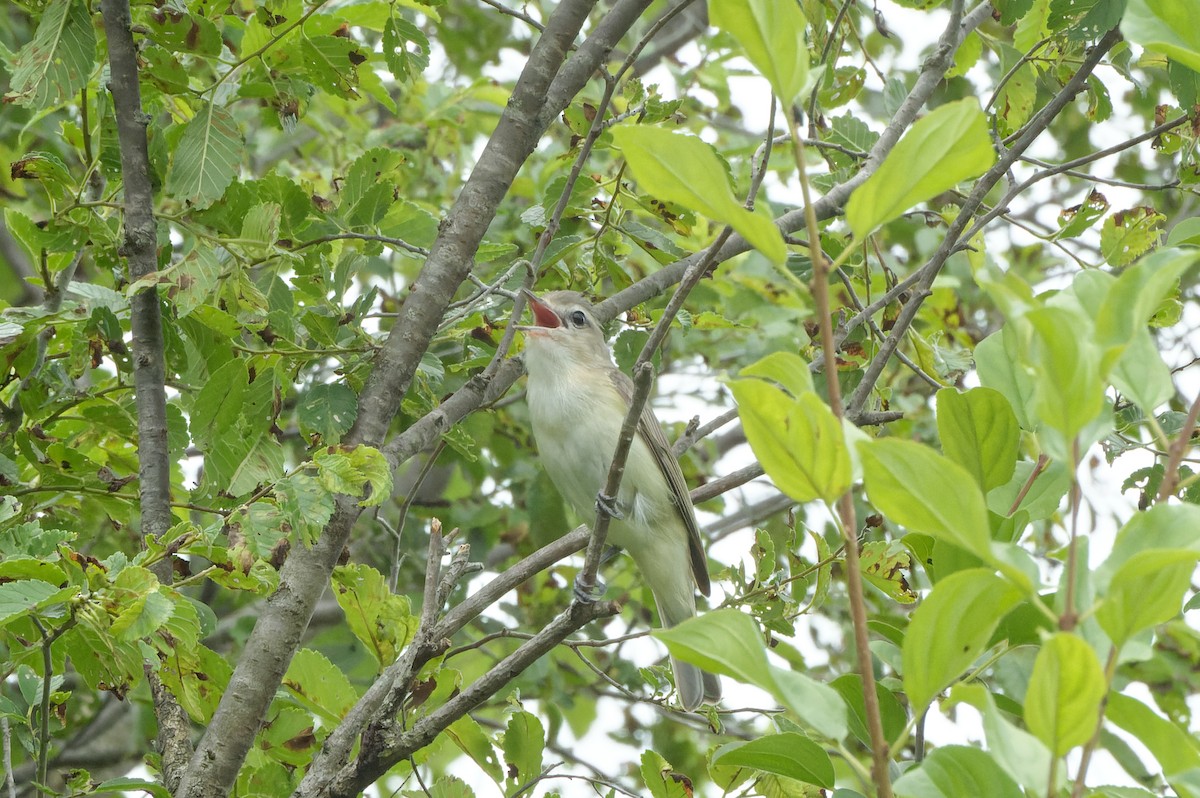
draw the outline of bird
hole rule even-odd
[[[585,518],[594,512],[606,481],[620,433],[634,394],[633,380],[614,365],[605,336],[590,302],[578,291],[556,290],[540,297],[525,290],[535,324],[521,327],[526,337],[524,356],[528,380],[526,397],[535,444],[543,466],[563,497]],[[662,625],[670,628],[696,615],[695,590],[709,596],[710,580],[699,530],[682,471],[658,421],[648,403],[642,412],[615,503],[608,540],[630,554],[653,595]],[[721,690],[719,677],[671,657],[679,702],[687,712],[720,700]]]

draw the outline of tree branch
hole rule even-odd
[[[567,637],[591,621],[614,615],[621,609],[616,602],[580,602],[574,599],[566,610],[534,636],[456,696],[419,721],[408,731],[389,730],[382,733],[380,739],[364,739],[362,752],[357,760],[343,769],[325,791],[315,794],[323,798],[351,798],[358,795],[392,766],[428,745],[452,723],[497,693],[522,672]]]
[[[910,125],[941,82],[952,63],[952,54],[966,35],[992,16],[991,4],[985,2],[968,12],[959,23],[951,23],[944,32],[934,56],[925,62],[921,73],[905,100],[872,148],[862,168],[850,179],[836,186],[812,204],[817,220],[826,220],[836,215],[854,190],[873,174]],[[688,268],[706,253],[698,252],[659,270],[598,304],[594,310],[602,321],[607,321],[629,308],[642,303],[679,281]],[[752,248],[740,235],[733,234],[717,254],[713,263],[719,264]],[[795,209],[775,219],[775,223],[784,234],[795,232],[805,226],[804,209]],[[942,54],[947,45],[951,48],[949,53]]]
[[[968,198],[964,201],[956,218],[952,221],[940,246],[928,262],[918,270],[919,277],[913,289],[913,295],[905,304],[887,338],[865,370],[863,377],[847,404],[851,412],[860,412],[899,341],[913,321],[933,282],[948,258],[956,251],[968,223],[988,193],[1004,176],[1009,168],[1083,88],[1088,77],[1107,52],[1120,38],[1120,30],[1113,28],[1089,52],[1078,70],[1054,98],[1035,114],[1017,140],[977,182]],[[980,227],[977,223],[971,230],[972,236]]]
[[[136,52],[131,29],[131,15],[128,0],[102,0],[101,6],[109,54],[110,77],[109,88],[113,98],[120,154],[124,199],[124,238],[119,252],[127,258],[131,283],[157,270],[157,237],[146,129],[149,118],[142,110]],[[132,347],[138,432],[139,488],[141,535],[163,537],[173,524],[170,490],[170,465],[167,435],[164,350],[159,298],[156,286],[140,290],[131,300]],[[190,722],[185,712],[150,667],[145,671],[153,693],[165,779],[168,789],[178,786],[191,753]],[[151,567],[160,583],[169,584],[173,578],[170,558],[164,558]]]
[[[1191,446],[1191,439],[1200,418],[1200,394],[1192,403],[1184,423],[1176,437],[1171,443],[1168,450],[1168,457],[1156,502],[1163,502],[1176,491],[1179,481],[1179,467],[1184,455]]]

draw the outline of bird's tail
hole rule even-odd
[[[721,687],[719,677],[713,674],[705,672],[693,665],[671,657],[670,659],[680,702],[685,710],[692,711],[696,709],[703,703],[717,704],[721,697]],[[655,593],[656,602],[663,628],[672,627],[696,615],[694,595],[689,588],[685,599],[682,595],[668,596]]]

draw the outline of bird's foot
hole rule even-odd
[[[574,581],[574,585],[573,592],[576,599],[581,603],[590,604],[600,600],[604,595],[607,588],[604,582],[597,578],[593,584],[586,584],[580,579],[580,575],[577,575]]]
[[[609,497],[602,492],[598,492],[596,500],[597,508],[616,520],[623,520],[625,516],[617,501],[614,497]]]

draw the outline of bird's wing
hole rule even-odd
[[[669,487],[672,500],[688,532],[688,543],[692,569],[699,591],[706,596],[710,595],[710,581],[699,529],[686,483],[681,468],[663,431],[649,404],[646,402],[639,420],[638,433],[654,458]],[[634,387],[630,377],[614,367],[609,373],[614,386],[623,399],[626,407],[631,405]]]

